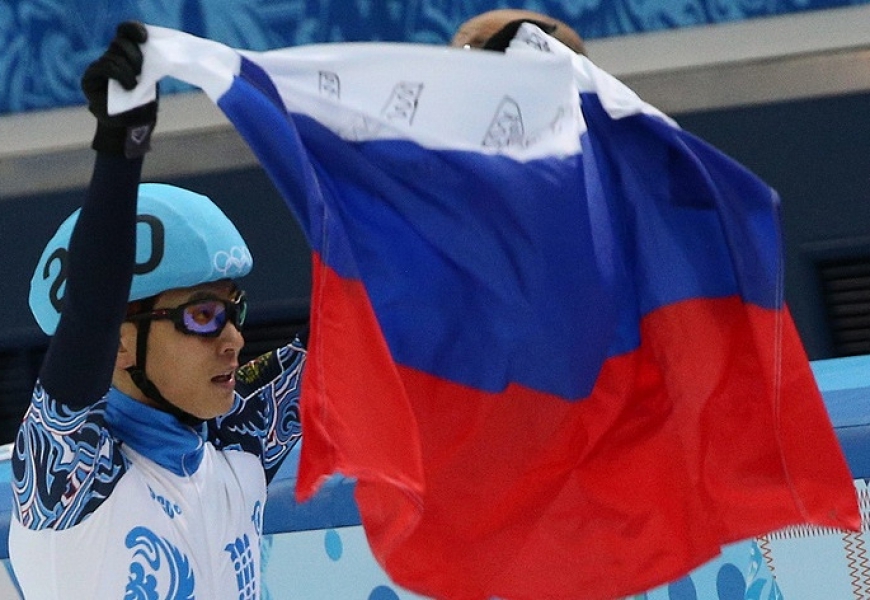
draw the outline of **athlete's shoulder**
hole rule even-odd
[[[305,360],[306,350],[301,339],[297,337],[291,343],[266,353],[241,366],[236,372],[236,392],[244,399],[279,378],[296,375],[300,372]]]
[[[31,405],[20,426],[12,458],[13,476],[12,486],[16,504],[16,514],[22,524],[31,529],[66,529],[78,524],[105,502],[129,466],[127,461],[106,425],[106,400],[102,399],[85,408],[75,410],[51,397],[37,380]]]

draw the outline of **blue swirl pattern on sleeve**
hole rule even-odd
[[[223,450],[239,450],[251,453],[260,458],[266,473],[266,481],[270,481],[291,449],[301,438],[299,406],[301,377],[306,353],[300,342],[296,340],[292,343],[260,357],[241,367],[237,373],[237,391],[235,404],[230,412],[207,423],[206,437],[217,448]]]
[[[50,397],[38,381],[34,390],[32,402],[17,435],[12,460],[16,516],[24,526],[33,530],[53,529],[60,530],[69,528],[81,522],[105,501],[129,466],[105,425],[105,399],[85,409],[74,410]]]

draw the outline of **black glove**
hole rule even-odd
[[[117,26],[116,35],[103,55],[87,67],[81,81],[81,87],[88,101],[89,110],[97,119],[98,123],[92,146],[94,150],[132,158],[141,156],[150,150],[150,138],[156,122],[158,104],[156,100],[147,104],[119,114],[110,116],[107,111],[108,79],[116,79],[126,91],[134,88],[142,68],[143,57],[140,45],[147,40],[147,31],[143,24],[133,21],[126,21]]]
[[[510,43],[516,35],[518,30],[523,23],[529,23],[535,25],[548,34],[552,34],[556,29],[556,25],[546,23],[532,19],[518,19],[508,23],[497,32],[487,39],[482,49],[501,52],[505,52]]]

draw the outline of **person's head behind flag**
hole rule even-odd
[[[450,43],[454,47],[474,48],[499,51],[504,51],[522,23],[527,22],[534,24],[578,54],[587,55],[584,43],[578,33],[564,22],[534,11],[519,9],[497,9],[479,14],[467,20],[459,26]]]

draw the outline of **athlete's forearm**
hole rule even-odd
[[[42,384],[51,396],[73,407],[80,407],[95,401],[104,395],[109,388],[119,341],[119,328],[125,315],[135,258],[136,201],[143,160],[97,153],[92,179],[64,261],[66,281],[61,318],[40,372]]]

